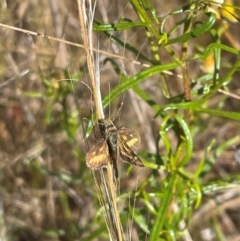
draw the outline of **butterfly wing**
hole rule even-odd
[[[86,159],[86,163],[88,167],[94,170],[100,169],[101,168],[107,165],[109,158],[109,152],[107,143],[105,139],[100,139],[90,150],[87,154]]]
[[[133,151],[128,145],[126,141],[124,140],[122,136],[120,136],[120,138],[119,155],[122,160],[123,161],[136,166],[144,167],[144,165],[140,159]]]
[[[128,146],[129,147],[131,148],[133,152],[137,150],[139,148],[141,140],[140,137],[141,136],[137,133],[139,132],[128,130],[127,128],[123,127],[122,126],[119,130],[119,133],[121,137],[125,142]]]

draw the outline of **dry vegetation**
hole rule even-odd
[[[100,214],[92,176],[85,163],[86,152],[95,141],[93,136],[86,145],[84,141],[86,123],[94,110],[94,101],[89,86],[85,49],[9,29],[0,26],[0,94],[0,165],[1,169],[0,202],[0,239],[20,241],[35,240],[92,240],[96,231],[100,238],[95,240],[109,240],[107,232]],[[191,238],[184,234],[185,240],[240,240],[240,189],[239,184],[240,162],[239,149],[240,121],[200,112],[192,116],[191,123],[195,123],[190,129],[194,136],[194,148],[191,158],[186,167],[186,173],[195,172],[201,160],[205,159],[209,162],[213,162],[201,177],[200,187],[204,196],[198,209],[192,210],[193,216],[190,220],[189,234]],[[156,110],[131,89],[118,96],[105,111],[107,116],[113,117],[117,114],[116,123],[139,131],[142,138],[140,156],[146,163],[147,168],[133,168],[132,172],[127,172],[128,165],[121,165],[120,191],[126,203],[120,205],[120,212],[125,214],[124,226],[132,220],[126,213],[134,211],[127,205],[135,200],[134,196],[139,187],[147,193],[151,193],[161,182],[164,177],[163,170],[156,153],[160,150],[160,155],[166,153],[163,142],[159,142],[159,131],[163,116],[154,117]],[[64,39],[82,45],[81,31],[79,22],[77,1],[2,0],[1,5],[0,23]],[[99,41],[99,49],[119,55],[119,59],[100,53],[101,81],[101,95],[105,96],[122,81],[112,62],[103,62],[108,57],[115,61],[124,74],[129,77],[138,73],[146,67],[132,63],[138,58],[133,53],[113,42],[103,33],[94,33],[94,45]],[[226,89],[222,89],[207,102],[208,108],[239,113],[240,88],[239,72],[235,72]],[[124,17],[133,20],[138,18],[136,12],[128,1],[116,1],[98,0],[95,17],[105,23],[113,23]],[[114,33],[118,37],[130,44],[150,59],[152,55],[145,28],[135,28]],[[163,87],[158,75],[153,75],[138,85],[160,108],[169,103],[161,91]],[[223,43],[235,49],[240,49],[240,41],[239,23],[232,23],[221,37]],[[187,1],[156,1],[150,2],[157,10],[157,16],[161,17],[173,10],[186,5]],[[172,97],[183,93],[182,80],[176,76],[181,75],[181,68],[176,68],[172,75],[166,75]],[[190,79],[196,79],[206,71],[207,59],[188,62]],[[131,227],[132,240],[148,240],[147,236],[140,220],[135,219]],[[188,48],[189,55],[210,43],[211,38],[208,34],[190,41]],[[223,52],[221,61],[223,66],[219,75],[224,76],[239,57],[228,52]],[[181,14],[168,19],[165,28],[172,28],[181,18]],[[179,144],[175,132],[171,131],[167,135],[174,149]],[[166,50],[161,50],[162,63],[166,64],[172,59]],[[174,45],[174,51],[178,56],[182,52],[181,45]],[[147,210],[147,202],[136,203],[139,208]],[[150,168],[150,162],[157,163],[159,168]],[[145,213],[145,219],[152,215],[150,208]],[[217,231],[226,238],[221,239],[216,235]],[[149,227],[154,224],[153,216],[149,221]],[[214,24],[217,28],[223,23],[220,21]],[[176,202],[171,208],[177,212]],[[215,232],[214,236],[207,239],[207,233],[211,236]],[[185,115],[181,109],[178,114]],[[140,237],[139,230],[145,234]],[[155,201],[153,207],[160,203]],[[122,55],[126,60],[121,60]],[[223,185],[219,184],[223,180]]]

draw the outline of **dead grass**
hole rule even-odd
[[[98,209],[92,177],[85,163],[86,148],[81,122],[86,126],[85,118],[90,119],[94,105],[91,91],[82,82],[88,83],[88,72],[85,51],[81,48],[56,42],[45,38],[29,35],[1,27],[0,32],[1,37],[0,46],[1,55],[0,62],[0,138],[1,196],[1,240],[14,240],[18,241],[29,240],[82,240],[99,229],[99,240],[108,240],[107,235],[102,235],[104,228],[100,216],[96,217]],[[81,31],[78,18],[77,1],[53,1],[55,8],[50,6],[48,1],[19,0],[2,2],[0,22],[6,24],[82,44]],[[208,231],[212,223],[223,231],[230,240],[240,240],[239,185],[236,188],[215,193],[217,200],[214,204],[210,192],[201,208],[194,214],[190,229],[192,240],[206,240],[202,231]],[[141,152],[156,153],[156,140],[161,118],[153,119],[153,109],[131,92],[126,92],[110,105],[110,110],[106,109],[106,113],[115,116],[123,100],[122,110],[116,121],[130,128],[135,128],[142,136]],[[209,119],[207,115],[201,115],[192,120],[198,124],[200,131],[194,140],[194,152],[187,170],[195,170],[197,164],[204,156],[205,149],[212,139],[216,139],[215,146],[219,146],[230,138],[240,134],[239,122],[218,118]],[[205,181],[209,182],[220,177],[225,178],[233,174],[239,175],[240,167],[234,156],[239,147],[239,142],[221,153],[211,172],[207,175]],[[114,22],[121,17],[138,18],[127,1],[99,1],[96,10],[96,18],[108,22]],[[233,94],[239,97],[240,89],[239,75],[237,72],[229,87],[229,93],[219,94],[211,100],[210,106],[215,107],[224,100],[226,110],[240,112],[239,99],[229,96]],[[139,183],[150,178],[150,170],[134,169],[131,175],[122,175],[120,192],[136,190]],[[132,30],[118,33],[123,39],[140,49],[147,55],[150,51],[143,30],[137,31]],[[109,63],[101,66],[102,95],[106,96],[111,88],[118,85],[120,80]],[[113,53],[133,61],[135,57],[124,49],[110,42],[103,33],[99,33],[100,50]],[[139,85],[162,107],[166,100],[163,95],[156,91],[160,86],[159,80],[156,76]],[[185,4],[185,1],[162,1],[155,1],[154,4],[162,15]],[[169,78],[172,96],[182,93],[181,81],[175,76],[181,72],[177,69],[174,76]],[[134,75],[144,67],[132,63],[116,60],[129,75]],[[190,65],[190,73],[193,79],[202,71],[199,67],[202,63],[193,60]],[[235,44],[239,47],[239,23],[229,29]],[[226,64],[238,57],[226,54],[223,58]],[[132,233],[137,234],[138,227],[132,226]],[[105,59],[106,55],[100,55],[100,64]],[[177,142],[173,133],[171,137],[172,143]],[[163,52],[163,58],[167,63],[167,54]],[[69,79],[74,79],[74,89]],[[229,39],[224,36],[224,41],[229,43]],[[150,193],[151,189],[150,183],[147,187]],[[127,212],[124,205],[121,211]],[[215,237],[208,240],[220,240]],[[175,23],[169,22],[169,26]]]

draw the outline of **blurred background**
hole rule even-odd
[[[84,141],[87,120],[91,119],[94,111],[94,104],[92,94],[89,88],[88,72],[86,64],[86,55],[84,49],[0,26],[0,168],[0,234],[1,240],[25,241],[30,240],[92,240],[91,232],[99,232],[101,238],[93,240],[108,240],[106,229],[96,224],[96,212],[98,208],[98,202],[95,196],[91,171],[85,166],[85,153],[95,140],[93,135],[88,143]],[[0,0],[0,23],[67,40],[82,45],[81,31],[79,21],[77,1],[55,0]],[[161,122],[161,117],[154,119],[154,110],[130,90],[115,100],[106,111],[106,116],[116,117],[116,123],[138,131],[142,138],[140,150],[144,155],[156,153],[157,149],[162,147],[158,140],[158,129]],[[214,138],[217,146],[240,133],[240,122],[215,117],[211,118],[203,115],[194,120],[198,125],[196,130],[198,134],[194,139],[194,152],[188,170],[194,170],[201,159],[208,144]],[[119,1],[97,0],[95,19],[105,23],[113,23],[124,17],[134,20],[138,18],[130,3],[124,0]],[[230,235],[228,240],[240,240],[240,193],[236,189],[233,195],[235,199],[225,203],[226,207],[214,220]],[[145,67],[130,62],[138,59],[134,54],[110,40],[105,33],[94,33],[94,44],[99,43],[99,49],[127,58],[130,63],[115,59],[128,76],[133,76]],[[213,169],[207,176],[205,181],[211,181],[218,177],[226,178],[230,174],[239,174],[240,168],[239,143],[223,151],[217,158],[217,162]],[[240,112],[239,98],[240,94],[239,72],[230,83],[228,92],[219,94],[213,97],[209,106],[214,107],[222,103],[224,110]],[[135,28],[113,33],[132,45],[151,59],[150,48],[143,28]],[[103,63],[107,56],[100,53],[101,87],[103,97],[121,81],[110,62]],[[208,210],[195,216],[195,235],[195,240],[215,240],[208,226],[211,221],[211,204],[206,200]],[[162,88],[157,75],[138,84],[160,107],[168,102],[159,89]],[[151,170],[135,168],[129,175],[122,171],[121,186],[122,192],[137,189],[136,176],[140,171],[139,182],[150,177]],[[189,73],[193,80],[204,74],[212,72],[213,58],[210,54],[209,59],[189,61]],[[234,48],[239,49],[240,40],[239,23],[230,22],[222,35],[223,42]],[[171,11],[186,5],[188,1],[156,1],[150,1],[157,11],[157,16],[161,18]],[[177,96],[183,92],[180,69],[176,69],[168,78],[172,96]],[[211,41],[211,36],[203,36],[189,43],[189,54],[193,53],[198,45],[203,47]],[[224,68],[219,71],[226,74],[227,68],[239,57],[226,52],[222,57]],[[181,18],[181,14],[169,18],[164,27],[170,28]],[[161,54],[163,63],[168,63],[170,56],[164,50]],[[175,52],[180,54],[181,49],[177,44],[174,48]],[[223,23],[219,21],[215,24],[217,29]],[[172,133],[171,140],[175,143],[175,137]],[[122,170],[128,167],[120,164]],[[133,232],[137,230],[133,225]]]

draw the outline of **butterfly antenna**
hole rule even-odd
[[[114,122],[117,117],[118,115],[119,117],[120,113],[122,110],[123,104],[124,103],[123,99],[118,110],[113,119]]]

